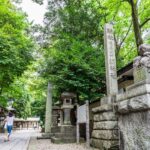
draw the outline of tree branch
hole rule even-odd
[[[141,25],[140,23],[140,28],[142,28],[149,20],[150,22],[150,18],[147,18]]]
[[[127,37],[130,31],[132,25],[132,21],[129,27],[127,32],[126,33],[126,34],[120,43],[117,47],[117,57],[118,55],[122,45]]]
[[[120,48],[128,35],[132,25],[132,21],[131,23],[126,34],[120,43]]]

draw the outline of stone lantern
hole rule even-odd
[[[71,109],[73,109],[76,97],[77,96],[73,93],[69,92],[63,92],[61,95],[62,103],[63,103],[61,108],[62,108],[64,116],[63,118],[64,118],[63,124],[66,125],[71,125],[71,118],[70,117]]]
[[[60,121],[61,125],[59,126],[57,126],[57,132],[54,133],[54,136],[52,136],[51,141],[53,143],[72,143],[76,142],[76,126],[72,125],[71,120],[71,112],[74,107],[76,99],[76,95],[74,93],[68,92],[63,92],[61,95],[62,104],[61,106],[60,117]]]

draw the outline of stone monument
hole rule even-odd
[[[104,34],[105,54],[105,60],[106,76],[107,92],[107,96],[102,98],[101,101],[101,106],[97,107],[92,110],[94,114],[94,125],[92,135],[91,143],[93,146],[103,150],[104,149],[118,149],[119,142],[118,141],[118,125],[117,118],[113,110],[113,104],[116,98],[116,94],[118,93],[118,88],[116,71],[116,67],[115,48],[114,43],[113,26],[110,24],[106,24],[104,30]]]
[[[66,125],[71,125],[71,117],[70,119],[71,108],[72,110],[74,106],[73,103],[72,98],[76,96],[72,93],[64,92],[64,94],[63,92],[61,96],[63,103],[62,107],[61,107],[64,113],[64,120],[63,124]]]
[[[42,135],[42,136],[37,137],[37,139],[47,139],[48,138],[49,139],[50,138],[52,133],[51,134],[52,120],[52,86],[48,81],[47,96],[46,105],[45,120],[45,131]]]
[[[135,58],[133,66],[134,68],[134,84],[128,87],[127,88],[125,93],[117,95],[117,111],[119,115],[119,121],[120,141],[120,150],[149,150],[150,148],[150,45],[142,44],[139,48],[139,54],[141,55],[136,58]]]
[[[63,92],[61,95],[62,103],[62,107],[61,105],[62,112],[60,118],[61,116],[61,126],[58,128],[60,128],[60,132],[59,133],[55,133],[53,137],[51,139],[52,142],[55,143],[71,143],[76,142],[76,127],[72,125],[71,120],[71,110],[73,109],[75,100],[76,99],[76,95],[74,93],[68,92]]]
[[[52,86],[49,82],[48,84],[47,97],[46,105],[46,109],[45,122],[45,133],[51,133],[52,118]]]

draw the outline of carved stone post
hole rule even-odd
[[[45,125],[45,131],[46,133],[50,133],[51,132],[52,120],[52,86],[49,82],[48,84],[47,97],[46,106],[46,110]]]
[[[101,101],[101,106],[97,107],[93,109],[92,110],[94,114],[94,125],[92,133],[92,137],[91,142],[93,146],[98,148],[101,149],[113,149],[114,147],[119,145],[118,136],[118,126],[117,118],[114,112],[113,111],[113,104],[115,100],[115,97],[118,92],[117,76],[116,71],[116,65],[115,50],[114,39],[113,30],[113,26],[110,24],[105,24],[104,30],[104,34],[105,54],[105,60],[106,76],[107,96],[102,98]]]

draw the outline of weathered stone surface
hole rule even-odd
[[[144,94],[146,95],[137,96],[127,100],[119,102],[118,105],[118,112],[121,113],[125,113],[137,111],[147,110],[150,109],[150,95],[148,94]]]
[[[150,111],[143,111],[145,112],[141,112],[131,113],[127,115],[120,115],[119,120],[120,135],[121,139],[121,150],[149,150],[150,148]]]
[[[150,148],[150,46],[146,48],[143,44],[140,48],[140,56],[137,57],[134,62],[134,84],[130,86],[125,90],[127,90],[125,94],[119,95],[117,96],[118,104],[118,112],[120,112],[119,116],[118,127],[119,125],[120,143],[120,150],[149,150]]]
[[[93,130],[92,134],[92,138],[101,139],[110,140],[114,140],[112,139],[117,140],[118,138],[118,130]]]
[[[119,144],[118,140],[107,140],[93,139],[92,137],[91,141],[91,145],[101,150],[113,148],[117,146],[117,148]]]
[[[118,125],[117,121],[103,121],[101,122],[94,122],[94,127],[92,128],[96,129],[100,129],[102,130],[105,129],[103,130],[107,129],[105,130],[111,129],[109,130],[118,129]]]
[[[127,113],[129,111],[128,108],[128,101],[130,100],[125,100],[118,103],[118,110],[116,110],[120,113]]]
[[[150,84],[147,84],[143,85],[136,87],[132,89],[129,88],[126,93],[127,94],[127,98],[131,98],[137,96],[150,93]]]
[[[52,86],[49,82],[48,84],[47,97],[46,103],[46,107],[45,122],[45,131],[46,133],[50,133],[51,132],[52,120]]]
[[[94,121],[96,121],[96,122],[100,121],[100,114],[94,114]]]
[[[102,112],[104,113],[95,114],[94,117],[94,121],[98,122],[97,121],[99,122],[100,121],[113,121],[117,120],[117,115],[116,117],[115,113],[111,112]]]
[[[144,67],[143,66],[147,68],[149,68],[150,66],[150,56],[149,58],[150,52],[150,45],[148,44],[141,44],[138,49],[139,53],[140,56],[138,56],[134,59],[133,66],[135,68],[142,67],[140,66]]]
[[[149,109],[150,107],[150,95],[149,94],[145,94],[147,95],[138,96],[130,99],[130,101],[129,106],[128,104],[129,110],[133,111],[131,110],[142,110]]]
[[[117,102],[127,99],[127,97],[126,93],[120,93],[122,94],[117,94],[116,97]]]
[[[126,88],[127,92],[128,91],[137,87],[144,85],[150,85],[150,79],[146,79],[142,81],[140,81],[131,85]]]
[[[148,71],[148,68],[140,66],[141,67],[135,67],[133,71],[134,77],[134,83],[136,83],[140,81],[142,81],[150,77],[150,75]]]
[[[100,106],[92,109],[92,112],[95,113],[103,112],[112,111],[113,109],[112,104],[108,104],[110,105],[106,104],[101,106]]]
[[[94,129],[107,130],[109,130],[118,129],[118,125],[117,121],[104,121],[100,122],[94,122]]]
[[[142,85],[133,85],[127,88],[127,89],[126,93],[122,94],[118,94],[116,98],[117,98],[117,101],[121,101],[127,99],[137,96],[143,95],[146,94],[150,94],[150,84],[144,84]]]
[[[107,89],[107,93],[108,97],[110,95],[116,95],[118,92],[117,76],[116,71],[116,63],[115,50],[115,46],[113,30],[113,26],[110,24],[105,24],[104,31],[104,40],[105,54],[105,58],[106,74],[106,79]]]
[[[100,103],[101,101],[101,105],[107,104],[111,104],[112,102],[112,97],[111,96],[108,96],[101,98]]]

